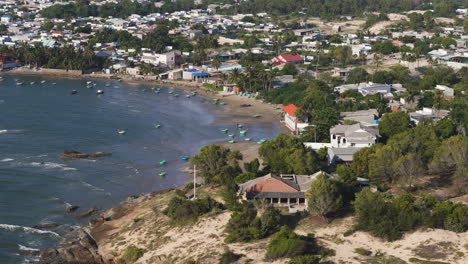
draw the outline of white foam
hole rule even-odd
[[[28,163],[33,166],[42,167],[48,169],[61,169],[65,171],[72,171],[77,170],[76,168],[68,167],[64,164],[57,163],[51,162],[30,162],[32,163]]]
[[[90,184],[84,181],[82,181],[83,185],[90,188],[91,189],[95,191],[104,192],[106,191],[103,189]]]
[[[30,248],[22,245],[20,244],[18,244],[19,250],[24,251],[39,251],[39,249],[34,248]]]
[[[1,160],[0,161],[3,162],[8,162],[13,161],[15,160],[10,158],[6,158]]]
[[[16,225],[2,224],[0,224],[0,229],[2,229],[10,231],[22,231],[27,233],[44,234],[49,234],[57,237],[61,237],[56,233],[51,231],[46,230],[42,230],[29,227],[20,226]]]

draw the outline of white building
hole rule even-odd
[[[142,56],[141,61],[154,65],[163,65],[172,68],[176,66],[180,65],[181,59],[181,55],[180,51],[172,51],[163,54],[151,53],[142,53]]]
[[[291,104],[282,108],[282,109],[285,113],[284,117],[284,121],[287,127],[295,134],[299,134],[308,126],[309,126],[308,122],[308,118],[306,114],[303,117],[299,118],[296,115],[296,111],[298,111],[299,107],[293,104]]]

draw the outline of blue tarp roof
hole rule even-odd
[[[184,71],[188,72],[196,72],[199,70],[195,69],[188,69]]]
[[[192,76],[203,77],[207,77],[210,75],[207,73],[197,72],[192,74],[194,75]]]

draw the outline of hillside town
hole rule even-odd
[[[131,218],[103,216],[93,222],[96,226],[93,235],[100,236],[110,228],[119,229],[106,241],[97,239],[105,249],[105,257],[115,256],[115,263],[211,263],[200,249],[195,256],[178,244],[169,249],[168,244],[158,242],[149,246],[136,238],[132,230],[149,232],[156,226],[167,233],[171,225],[192,224],[196,227],[183,236],[182,244],[210,229],[211,237],[198,236],[202,248],[212,251],[208,242],[218,246],[214,255],[233,260],[218,263],[425,263],[466,263],[468,254],[466,240],[468,225],[468,100],[468,7],[461,1],[451,1],[446,7],[444,1],[423,1],[413,8],[384,12],[366,9],[358,14],[339,14],[332,17],[311,15],[311,10],[304,8],[281,14],[279,10],[253,12],[263,1],[193,1],[107,0],[97,1],[11,0],[0,2],[0,67],[5,74],[51,74],[141,82],[153,85],[189,86],[193,95],[201,89],[216,97],[212,104],[230,97],[240,98],[234,107],[243,109],[244,116],[254,104],[269,105],[284,132],[275,138],[251,142],[236,142],[233,137],[225,144],[202,147],[198,155],[190,158],[195,180],[184,188],[162,196],[169,205],[163,208],[159,196],[146,196],[121,210],[136,212]],[[452,233],[446,236],[457,240],[444,249],[441,242],[431,249],[447,252],[441,257],[419,254],[408,245],[390,244],[424,228]],[[349,225],[335,228],[332,234],[314,236],[305,226],[315,226],[318,218],[326,225],[338,218]],[[379,249],[365,250],[353,239],[359,236],[362,231],[378,238]],[[248,143],[255,146],[255,157],[247,160],[244,152]],[[196,220],[211,214],[217,219],[208,219],[216,231]],[[249,118],[262,122],[262,115],[251,112]],[[113,221],[126,221],[126,228],[112,226]],[[238,133],[250,133],[237,123]],[[381,253],[385,245],[392,245],[392,250]],[[279,217],[285,215],[288,220],[283,226]],[[166,250],[164,255],[149,247]],[[356,248],[346,251],[342,244]],[[374,243],[364,239],[366,247]],[[181,256],[169,252],[178,249]],[[197,175],[203,184],[198,188]],[[308,213],[318,217],[311,221]],[[256,249],[250,251],[247,243]]]

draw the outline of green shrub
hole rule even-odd
[[[215,209],[223,209],[223,205],[219,203],[213,199],[209,197],[200,199],[192,200],[187,200],[186,198],[178,197],[173,197],[169,202],[168,207],[163,212],[168,216],[174,221],[183,221],[192,219],[195,220],[200,216],[209,212]]]
[[[355,248],[354,252],[360,255],[367,256],[368,256],[372,255],[372,251],[367,250],[363,248]]]
[[[446,262],[437,261],[433,261],[423,260],[416,258],[411,258],[410,257],[409,262],[413,263],[422,264],[450,264]]]
[[[223,91],[223,87],[217,87],[214,85],[210,83],[205,83],[204,82],[203,87],[206,88],[216,91]]]
[[[316,253],[317,247],[314,241],[311,241],[304,237],[299,236],[292,231],[286,226],[282,226],[280,231],[275,234],[269,244],[266,255],[266,258],[270,260],[285,257],[291,257]]]
[[[316,255],[304,255],[300,256],[296,256],[291,259],[288,263],[289,264],[317,264],[319,263],[321,259],[320,256]]]
[[[352,230],[348,230],[345,232],[343,234],[344,237],[347,237],[355,233],[355,230],[351,229]]]
[[[122,256],[118,261],[118,264],[129,264],[134,262],[144,255],[145,251],[144,249],[138,248],[136,246],[132,245],[130,245]]]
[[[225,232],[229,234],[225,239],[225,243],[244,242],[248,242],[257,239],[264,238],[278,231],[281,225],[281,215],[280,211],[272,207],[267,208],[261,217],[256,217],[257,212],[250,203],[240,205],[242,206],[240,211],[232,213],[231,218],[226,226]]]
[[[240,254],[236,254],[233,252],[229,250],[228,250],[223,253],[219,262],[219,264],[229,264],[234,262],[240,259],[241,257],[241,255]]]

